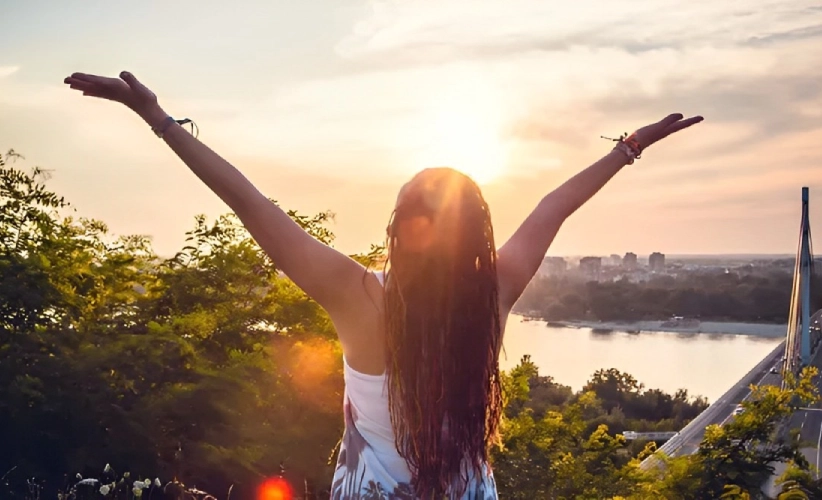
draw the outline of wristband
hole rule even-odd
[[[164,133],[166,132],[169,126],[177,122],[171,116],[167,116],[158,126],[151,128],[153,132],[157,135],[158,138],[163,138]]]
[[[616,142],[614,149],[624,153],[628,158],[628,165],[634,164],[634,160],[641,158],[642,148],[636,137],[636,133],[629,135],[626,133],[615,139],[603,136],[600,137],[606,139]]]
[[[192,120],[187,118],[179,120],[175,120],[172,116],[168,116],[157,126],[151,128],[158,138],[163,138],[164,134],[173,123],[176,123],[181,126],[188,124],[191,124],[191,132],[194,137],[197,138],[199,134],[199,130],[196,124]]]

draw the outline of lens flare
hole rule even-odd
[[[281,478],[275,478],[271,479],[268,479],[258,487],[257,500],[292,500],[293,496],[290,485],[283,479]]]

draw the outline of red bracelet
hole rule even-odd
[[[626,133],[622,135],[617,139],[601,136],[601,138],[607,139],[616,142],[614,150],[618,150],[623,153],[628,157],[628,163],[629,165],[633,164],[635,159],[640,159],[642,151],[642,147],[638,140],[637,141],[636,132],[630,135]]]
[[[629,147],[633,151],[635,159],[640,159],[642,151],[642,148],[638,141],[635,132],[629,136],[621,141]]]

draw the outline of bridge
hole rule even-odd
[[[814,275],[814,264],[808,206],[809,192],[808,187],[802,187],[802,212],[800,228],[786,338],[728,390],[692,421],[664,443],[658,451],[670,457],[694,454],[698,449],[708,425],[723,425],[732,419],[740,404],[750,398],[750,385],[783,385],[783,374],[791,373],[796,374],[806,366],[812,365],[822,369],[822,358],[819,347],[822,337],[820,333],[821,309],[811,315],[811,282]],[[803,448],[803,452],[811,464],[820,465],[820,449],[822,445],[822,408],[802,408],[792,416],[787,428],[800,428],[799,439],[803,442],[817,444],[812,448]],[[653,454],[641,463],[641,468],[646,470],[661,465],[659,457]]]

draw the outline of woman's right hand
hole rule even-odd
[[[155,126],[166,117],[159,105],[156,95],[144,85],[137,80],[130,72],[120,72],[120,78],[115,78],[79,73],[75,73],[63,80],[70,88],[81,91],[83,95],[100,98],[122,103],[139,115],[151,125]]]

